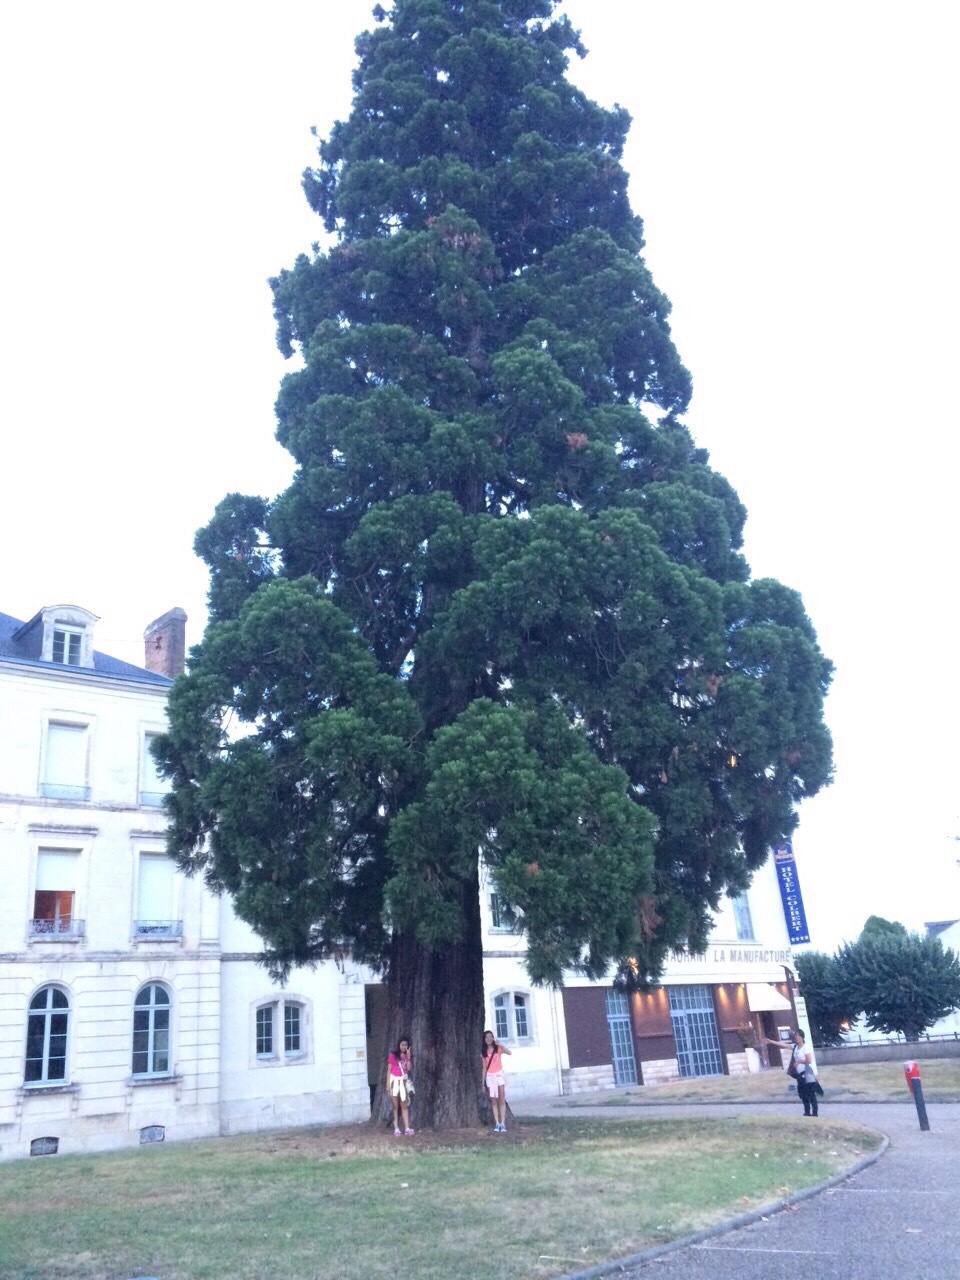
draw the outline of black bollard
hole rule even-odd
[[[919,1123],[921,1131],[930,1131],[930,1126],[924,1100],[921,1081],[918,1075],[910,1078],[910,1084],[918,1115]]]

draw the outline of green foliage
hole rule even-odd
[[[860,1008],[851,1002],[844,985],[843,974],[836,958],[821,952],[811,951],[796,954],[796,965],[802,994],[805,999],[809,1023],[815,1046],[834,1046],[842,1042],[843,1032],[858,1015]]]
[[[866,920],[860,936],[860,941],[872,938],[878,939],[887,938],[905,938],[909,932],[902,923],[889,921],[884,918],[871,914]]]
[[[273,502],[231,494],[196,543],[211,570],[211,627],[171,699],[171,726],[160,753],[173,783],[171,848],[182,863],[231,893],[277,969],[350,950],[361,959],[383,963],[393,929],[435,949],[464,936],[463,902],[482,854],[498,894],[522,911],[533,978],[553,982],[572,964],[594,973],[629,954],[650,974],[673,947],[705,944],[711,913],[727,890],[742,890],[772,844],[793,832],[797,802],[830,781],[831,749],[821,710],[831,673],[797,594],[770,580],[751,580],[741,550],[744,507],[679,420],[692,386],[669,335],[669,304],[642,261],[642,222],[630,209],[620,160],[628,116],[593,104],[563,74],[578,37],[550,0],[399,0],[359,42],[353,111],[320,146],[320,165],[305,176],[306,194],[334,240],[273,281],[280,349],[303,356],[277,397],[278,437],[298,463],[293,484]]]
[[[902,1034],[907,1040],[915,1040],[930,1026],[960,1006],[960,962],[954,952],[943,947],[938,937],[908,933],[902,926],[889,927],[889,922],[879,921],[885,928],[865,930],[857,942],[841,946],[835,959],[840,971],[840,984],[851,1007],[862,1010],[868,1028],[886,1034]]]

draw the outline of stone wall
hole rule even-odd
[[[818,1066],[851,1063],[920,1061],[924,1060],[960,1057],[960,1040],[937,1041],[920,1041],[915,1043],[897,1042],[887,1042],[835,1048],[819,1047],[815,1049]]]

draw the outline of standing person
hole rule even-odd
[[[412,1071],[412,1055],[409,1038],[400,1038],[396,1050],[388,1054],[387,1065],[386,1086],[391,1098],[394,1124],[394,1136],[399,1137],[402,1133],[408,1136],[413,1135],[415,1131],[410,1127],[409,1112],[409,1099],[413,1092],[413,1087],[410,1078]]]
[[[791,1038],[793,1046],[787,1072],[796,1079],[798,1096],[803,1106],[803,1115],[809,1117],[818,1117],[818,1098],[823,1092],[812,1064],[812,1051],[805,1045],[805,1033],[798,1028],[792,1032]],[[762,1037],[765,1043],[781,1048],[783,1042]]]
[[[502,1055],[511,1056],[511,1051],[497,1042],[492,1031],[486,1030],[483,1035],[483,1081],[489,1094],[495,1122],[495,1132],[506,1132],[505,1119],[506,1113],[505,1090],[505,1078],[502,1061]]]

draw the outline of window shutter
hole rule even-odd
[[[36,889],[42,891],[75,892],[77,887],[79,860],[79,850],[58,850],[40,849],[38,859]]]
[[[46,794],[60,795],[64,798],[86,798],[87,752],[87,730],[85,726],[57,723],[48,724],[44,779]]]
[[[141,920],[168,921],[173,919],[173,894],[175,865],[167,856],[162,854],[141,854],[139,861],[138,902],[137,918]]]

